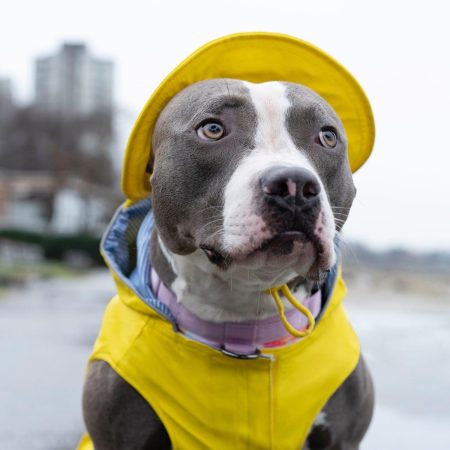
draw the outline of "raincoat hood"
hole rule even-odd
[[[363,90],[353,76],[340,64],[320,49],[304,41],[288,35],[264,32],[250,32],[229,35],[212,41],[199,48],[178,65],[161,83],[152,94],[138,117],[131,134],[126,149],[122,179],[122,188],[126,198],[135,201],[145,198],[151,192],[150,175],[147,168],[151,153],[152,135],[158,116],[170,99],[187,86],[196,82],[216,78],[234,78],[256,83],[271,81],[288,81],[304,85],[321,95],[333,108],[341,119],[347,134],[350,166],[353,172],[363,165],[371,153],[374,141],[374,123],[370,104]]]

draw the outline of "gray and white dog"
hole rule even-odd
[[[259,312],[261,318],[277,315],[272,298],[259,294],[267,288],[285,283],[295,287],[296,297],[308,296],[314,283],[320,285],[337,258],[334,242],[346,219],[356,192],[348,160],[346,135],[340,119],[324,99],[304,86],[285,82],[250,83],[231,79],[214,79],[196,83],[179,92],[168,104],[159,116],[153,136],[152,178],[153,196],[152,201],[156,226],[152,238],[152,263],[164,283],[172,289],[184,306],[201,318],[216,321],[233,321],[251,319],[255,313],[255,298],[260,297]],[[151,406],[105,362],[93,361],[88,370],[83,402],[85,423],[97,450],[168,449],[172,446],[167,433]],[[372,417],[374,396],[371,378],[362,357],[356,368],[330,399],[314,423],[304,448],[311,450],[357,450]],[[231,282],[233,297],[229,295]]]

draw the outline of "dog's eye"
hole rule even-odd
[[[207,140],[218,140],[224,136],[225,132],[224,126],[220,123],[216,121],[212,121],[203,124],[197,129],[197,133],[200,138]]]
[[[319,133],[319,140],[321,145],[326,148],[332,148],[336,147],[337,143],[337,137],[336,133],[333,129],[327,128],[323,128]]]

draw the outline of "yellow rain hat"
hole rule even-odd
[[[150,97],[139,116],[130,135],[126,149],[122,179],[122,188],[126,197],[131,200],[139,200],[149,195],[151,191],[147,167],[151,152],[151,143],[154,127],[158,116],[170,99],[187,86],[199,81],[216,78],[229,78],[240,79],[256,83],[270,81],[287,81],[305,85],[319,94],[330,104],[339,116],[344,125],[348,139],[349,157],[350,165],[353,172],[362,166],[371,153],[374,141],[374,120],[369,102],[362,88],[351,74],[335,60],[316,47],[304,41],[288,35],[264,32],[248,32],[229,35],[212,41],[201,47],[183,61],[163,80]]]

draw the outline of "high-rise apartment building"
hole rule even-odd
[[[48,113],[60,114],[64,117],[82,116],[98,112],[112,113],[113,105],[113,61],[93,58],[84,44],[67,43],[62,46],[57,54],[39,58],[35,62],[35,103],[37,108]]]

